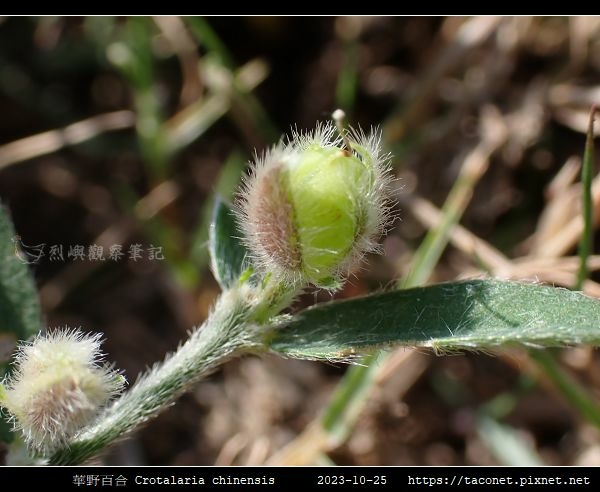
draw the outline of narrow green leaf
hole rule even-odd
[[[310,359],[343,360],[372,349],[394,345],[429,347],[441,351],[461,349],[480,349],[509,344],[521,344],[535,347],[568,345],[584,343],[600,344],[600,302],[576,292],[544,286],[494,280],[469,280],[378,294],[361,298],[323,304],[306,310],[286,321],[272,334],[271,350],[286,356]]]
[[[335,97],[336,101],[336,106],[344,109],[347,114],[352,113],[356,101],[359,78],[358,71],[358,57],[359,45],[356,39],[350,39],[344,43],[342,65],[337,80]]]
[[[15,253],[15,247],[16,235],[6,209],[0,205],[0,333],[13,333],[20,339],[26,339],[39,331],[41,324],[38,297],[35,285],[27,266]]]
[[[594,120],[597,110],[595,104],[591,110],[584,154],[582,169],[582,217],[584,226],[579,246],[580,267],[578,271],[575,289],[581,290],[585,281],[588,276],[588,269],[587,262],[593,248],[593,209],[592,188],[594,164]]]
[[[6,209],[0,203],[0,382],[8,371],[9,367],[10,356],[18,339],[27,339],[38,332],[41,326],[40,313],[38,297],[34,282],[29,272],[27,264],[16,255],[16,247],[17,237]],[[0,413],[0,442],[10,442],[13,436],[1,410]]]
[[[210,226],[209,241],[209,247],[211,258],[211,267],[216,279],[219,283],[222,289],[225,290],[233,285],[238,280],[245,269],[245,259],[247,254],[247,250],[239,238],[240,233],[237,229],[234,216],[231,207],[217,196],[213,211],[213,218]]]
[[[231,69],[235,68],[235,61],[230,51],[210,25],[203,17],[193,16],[184,18],[190,30],[200,44],[209,52],[218,59],[221,64]]]
[[[580,382],[563,370],[552,353],[545,351],[530,351],[531,358],[542,368],[544,373],[560,391],[565,399],[585,417],[590,422],[600,429],[600,410],[597,403],[589,390],[583,386]]]

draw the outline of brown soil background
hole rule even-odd
[[[461,243],[455,230],[430,282],[482,275],[482,259],[492,274],[507,278],[526,278],[569,287],[574,281],[577,232],[568,235],[568,226],[579,215],[578,163],[583,151],[589,107],[600,100],[600,18],[207,18],[237,67],[246,66],[248,79],[264,79],[242,97],[231,84],[231,71],[215,62],[215,51],[178,19],[146,19],[139,22],[142,42],[128,39],[129,19],[119,18],[112,25],[81,18],[5,18],[0,21],[0,156],[0,200],[8,205],[25,244],[74,244],[164,245],[169,261],[40,262],[33,269],[48,327],[69,325],[106,334],[105,351],[130,380],[184,340],[191,327],[202,322],[219,291],[206,264],[206,245],[200,230],[223,164],[236,152],[242,163],[293,127],[308,130],[342,104],[354,125],[382,127],[396,173],[399,222],[383,241],[385,256],[371,258],[337,297],[352,297],[387,287],[407,272],[413,255],[466,162],[470,162],[475,185],[461,222],[467,238]],[[377,386],[347,443],[326,451],[336,464],[395,465],[502,465],[502,457],[491,449],[478,419],[494,414],[548,465],[600,464],[600,432],[565,401],[522,350],[441,356],[425,351],[413,356],[406,348],[397,356],[397,367]],[[113,464],[168,465],[277,463],[278,456],[319,414],[347,367],[269,357],[231,361],[128,440],[112,448],[101,462]],[[130,80],[108,60],[117,56],[122,42],[151,64],[150,83],[164,121],[218,94],[225,102],[223,115],[155,171],[131,127],[109,133],[95,127],[98,137],[73,147],[62,137],[55,151],[43,151],[23,161],[18,153],[33,148],[32,142],[9,143],[110,112],[130,109],[141,118]],[[596,402],[600,397],[600,356],[586,347],[555,352],[564,370],[577,379]],[[329,300],[329,294],[308,292],[300,304]],[[600,297],[595,274],[585,292]],[[484,248],[492,244],[506,258],[498,260]],[[498,411],[502,398],[511,403],[507,411]]]

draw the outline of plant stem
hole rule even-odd
[[[72,465],[81,463],[95,456],[108,445],[116,440],[124,437],[164,409],[196,382],[214,370],[224,362],[241,353],[258,352],[264,348],[261,331],[251,323],[254,307],[243,294],[241,289],[233,289],[223,293],[214,310],[205,323],[193,333],[187,341],[175,352],[167,357],[162,364],[158,364],[138,380],[130,390],[103,411],[94,424],[82,431],[68,446],[55,453],[48,462],[54,465]]]

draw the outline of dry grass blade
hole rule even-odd
[[[135,116],[133,112],[127,110],[123,110],[92,117],[70,125],[64,128],[45,132],[5,144],[0,146],[0,169],[27,160],[55,152],[67,146],[77,145],[107,132],[131,128],[135,125]]]
[[[459,62],[473,49],[487,40],[496,30],[503,19],[500,17],[489,16],[491,17],[475,17],[464,22],[452,40],[436,58],[434,62],[427,71],[412,88],[406,96],[407,106],[397,110],[397,114],[392,116],[385,125],[386,129],[385,136],[386,140],[392,142],[400,140],[429,99],[436,86],[437,82]]]

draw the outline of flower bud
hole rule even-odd
[[[287,144],[277,145],[256,161],[240,195],[238,210],[238,222],[244,233],[244,240],[257,267],[285,281],[309,282],[321,287],[334,288],[338,286],[342,278],[367,252],[377,250],[377,238],[384,230],[390,216],[386,193],[390,179],[389,175],[388,156],[381,156],[379,134],[365,135],[361,132],[353,131],[341,138],[332,124],[326,124],[307,134],[295,134]]]
[[[86,335],[76,330],[65,329],[38,336],[33,342],[24,344],[20,347],[15,360],[13,373],[5,383],[5,387],[0,396],[0,405],[8,410],[12,417],[16,429],[20,429],[28,446],[33,450],[42,454],[49,454],[55,449],[66,445],[72,436],[95,417],[98,412],[108,401],[122,390],[125,382],[124,378],[116,371],[102,363],[103,355],[100,350],[100,335]]]

